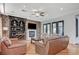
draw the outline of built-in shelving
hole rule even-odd
[[[17,17],[11,16],[9,16],[10,20],[10,36],[9,34],[10,38],[15,38],[20,36],[18,35],[22,35],[22,37],[25,33],[25,20],[26,19]]]

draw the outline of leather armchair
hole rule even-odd
[[[62,36],[64,37],[53,38],[49,39],[51,38],[43,39],[47,41],[44,42],[46,43],[37,41],[35,43],[35,49],[36,53],[43,55],[53,55],[58,53],[63,50],[67,48],[69,41],[69,37],[67,36]]]
[[[12,41],[12,45],[11,45],[7,47],[2,41],[1,46],[1,54],[4,55],[17,55],[26,54],[26,43],[23,42],[25,41],[13,40]]]

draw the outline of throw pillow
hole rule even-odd
[[[38,42],[42,44],[44,43],[41,39],[41,41]]]
[[[7,39],[9,38],[4,37],[3,40],[3,42],[7,47],[11,45],[12,44],[11,40]]]

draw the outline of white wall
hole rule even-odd
[[[44,23],[51,23],[57,21],[64,20],[64,35],[68,35],[70,38],[70,43],[71,43],[75,44],[73,43],[77,42],[76,37],[76,32],[75,21],[76,15],[78,15],[79,14],[79,10],[77,11],[75,11],[75,12],[64,15],[53,19],[45,21],[42,22],[42,27]],[[43,26],[42,29],[43,31]]]

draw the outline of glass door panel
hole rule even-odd
[[[47,34],[50,35],[50,29],[51,31],[50,25],[51,24],[47,24]]]
[[[47,28],[46,30],[47,26],[46,25],[42,25],[45,26],[43,28],[43,32],[46,33],[47,33]]]
[[[52,27],[53,31],[52,29],[54,35],[55,34],[57,33],[56,24],[56,23],[51,24],[53,25],[53,29]]]
[[[64,23],[60,22],[58,24],[58,34],[61,35],[62,35],[63,31],[63,24]]]

